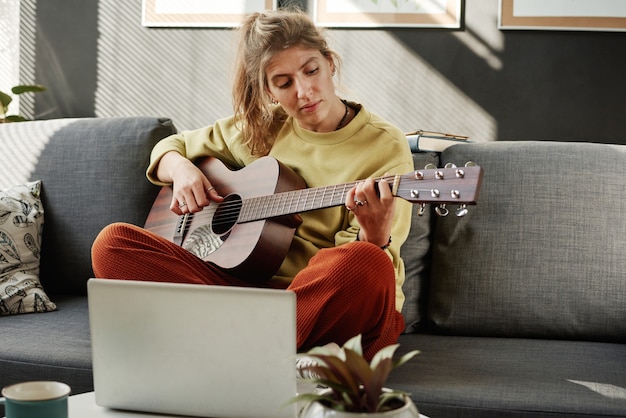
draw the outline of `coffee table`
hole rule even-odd
[[[95,402],[95,392],[90,392],[81,394],[70,396],[68,405],[69,413],[69,418],[83,418],[87,417],[92,418],[139,418],[143,417],[168,418],[181,418],[180,416],[135,412],[114,410],[98,406]],[[420,418],[428,418],[428,417],[420,414]]]
[[[114,410],[98,406],[95,402],[95,393],[93,392],[86,393],[70,396],[68,406],[69,414],[69,418],[83,418],[87,417],[92,418],[132,418],[149,417],[172,418],[181,418],[170,415],[162,415],[156,414]]]

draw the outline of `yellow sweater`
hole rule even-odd
[[[299,174],[309,187],[319,187],[345,183],[390,174],[405,174],[413,170],[412,156],[404,134],[397,128],[360,106],[360,110],[354,119],[345,127],[337,131],[326,133],[318,133],[302,129],[292,117],[287,118],[279,132],[269,154]],[[320,249],[344,244],[355,240],[360,227],[354,215],[341,206],[302,213],[303,223],[297,228],[294,239],[285,260],[272,280],[286,287],[297,272],[306,266],[310,258]],[[147,173],[148,179],[156,185],[167,185],[157,180],[154,173],[162,155],[170,151],[176,151],[192,160],[207,156],[215,156],[233,168],[242,168],[256,159],[247,147],[241,144],[241,135],[231,117],[217,121],[214,125],[196,130],[182,132],[164,139],[154,147]],[[404,301],[402,286],[405,275],[403,262],[399,255],[400,248],[408,236],[411,220],[412,204],[397,198],[394,224],[392,228],[392,242],[387,251],[396,271],[396,309],[400,311]],[[275,112],[284,112],[278,106]]]

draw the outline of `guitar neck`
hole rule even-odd
[[[373,179],[377,183],[384,179],[392,186],[391,192],[394,197],[399,197],[412,203],[443,205],[447,204],[472,205],[476,203],[482,177],[482,168],[478,166],[470,166],[462,168],[453,167],[419,170],[403,175],[392,175]],[[241,203],[238,222],[243,223],[301,213],[313,210],[343,205],[348,191],[359,182],[357,181],[337,185],[300,189],[244,199]]]
[[[356,182],[349,182],[349,183],[313,188],[309,188],[279,193],[271,195],[248,198],[243,201],[241,211],[238,222],[243,223],[289,215],[320,209],[343,205],[345,202],[345,197],[348,191],[358,183]],[[377,182],[384,178],[388,180],[393,180],[394,176],[379,178],[374,180]]]

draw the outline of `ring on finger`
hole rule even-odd
[[[356,205],[352,207],[348,207],[347,205],[345,206],[347,210],[351,212],[356,210],[357,208],[358,210],[358,206]]]
[[[358,206],[362,206],[368,203],[366,202],[368,201],[363,201],[357,200],[355,202]]]
[[[187,203],[183,201],[184,202],[180,202],[179,204],[179,208],[182,208],[187,205]]]
[[[207,193],[210,193],[211,191],[216,189],[216,188],[212,186],[213,187],[211,187],[207,189]]]

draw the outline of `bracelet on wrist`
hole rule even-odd
[[[392,240],[392,237],[390,236],[387,243],[379,248],[383,249],[381,250],[386,250],[391,244]],[[357,233],[355,242],[356,241],[360,241],[359,234]]]

